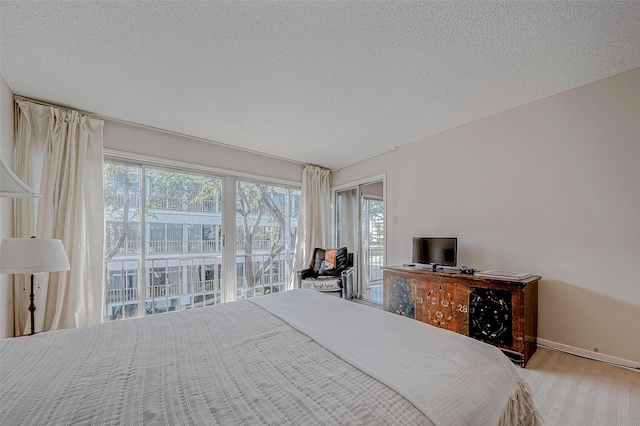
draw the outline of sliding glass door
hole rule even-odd
[[[354,263],[356,267],[356,287],[354,291],[356,297],[378,303],[382,303],[382,267],[384,263],[385,234],[384,223],[383,181],[376,181],[361,184],[348,188],[337,190],[335,194],[335,206],[336,218],[335,234],[337,247],[347,246],[350,253],[354,252]]]

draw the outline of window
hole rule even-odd
[[[256,182],[236,182],[233,177],[216,177],[169,170],[105,158],[106,260],[105,264],[106,290],[104,320],[113,320],[193,308],[236,298],[243,298],[287,289],[292,279],[292,268],[300,190]],[[222,208],[225,202],[236,204],[236,220],[224,221]],[[224,179],[235,182],[236,193],[224,194]],[[232,236],[226,242],[236,249],[223,260],[225,235]],[[224,270],[228,275],[223,283]]]
[[[238,297],[250,297],[285,290],[291,277],[297,224],[297,210],[300,194],[300,190],[258,183],[238,181],[236,185],[236,215],[238,259],[242,266],[238,266],[237,281]]]

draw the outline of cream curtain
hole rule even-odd
[[[331,222],[330,218],[331,202],[329,181],[330,177],[330,170],[311,165],[306,165],[303,171],[296,246],[294,266],[294,272],[306,268],[310,263],[315,247],[329,248],[331,242]]]
[[[15,173],[28,185],[41,194],[42,199],[16,199],[16,237],[27,238],[32,237],[62,239],[72,268],[64,272],[36,275],[35,302],[37,309],[35,313],[36,332],[53,329],[81,327],[101,322],[103,286],[104,244],[103,169],[102,165],[103,143],[103,121],[70,110],[40,105],[20,99],[16,103],[17,120]],[[18,336],[30,331],[28,305],[28,275],[16,276],[14,301],[15,309],[15,331]]]
[[[358,188],[352,188],[337,192],[337,212],[337,233],[339,237],[338,246],[346,246],[349,252],[357,253],[359,249],[359,205]]]
[[[337,227],[337,235],[338,239],[337,244],[338,247],[346,246],[349,252],[354,254],[354,266],[359,265],[360,252],[359,231],[360,218],[359,201],[359,193],[358,188],[352,188],[339,191],[336,195]],[[362,293],[360,279],[357,278],[362,268],[355,267],[356,276],[354,283],[354,295],[359,298]]]

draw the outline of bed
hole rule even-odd
[[[228,425],[387,424],[392,425],[538,424],[540,420],[531,396],[513,364],[498,349],[478,341],[387,312],[310,290],[298,289],[220,305],[136,319],[109,322],[81,329],[52,331],[27,337],[0,340],[0,425],[46,424],[153,425]]]

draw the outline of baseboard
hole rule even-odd
[[[539,346],[560,351],[590,359],[607,363],[622,367],[629,368],[635,370],[640,370],[640,362],[637,362],[600,353],[571,346],[539,338],[537,340]]]

